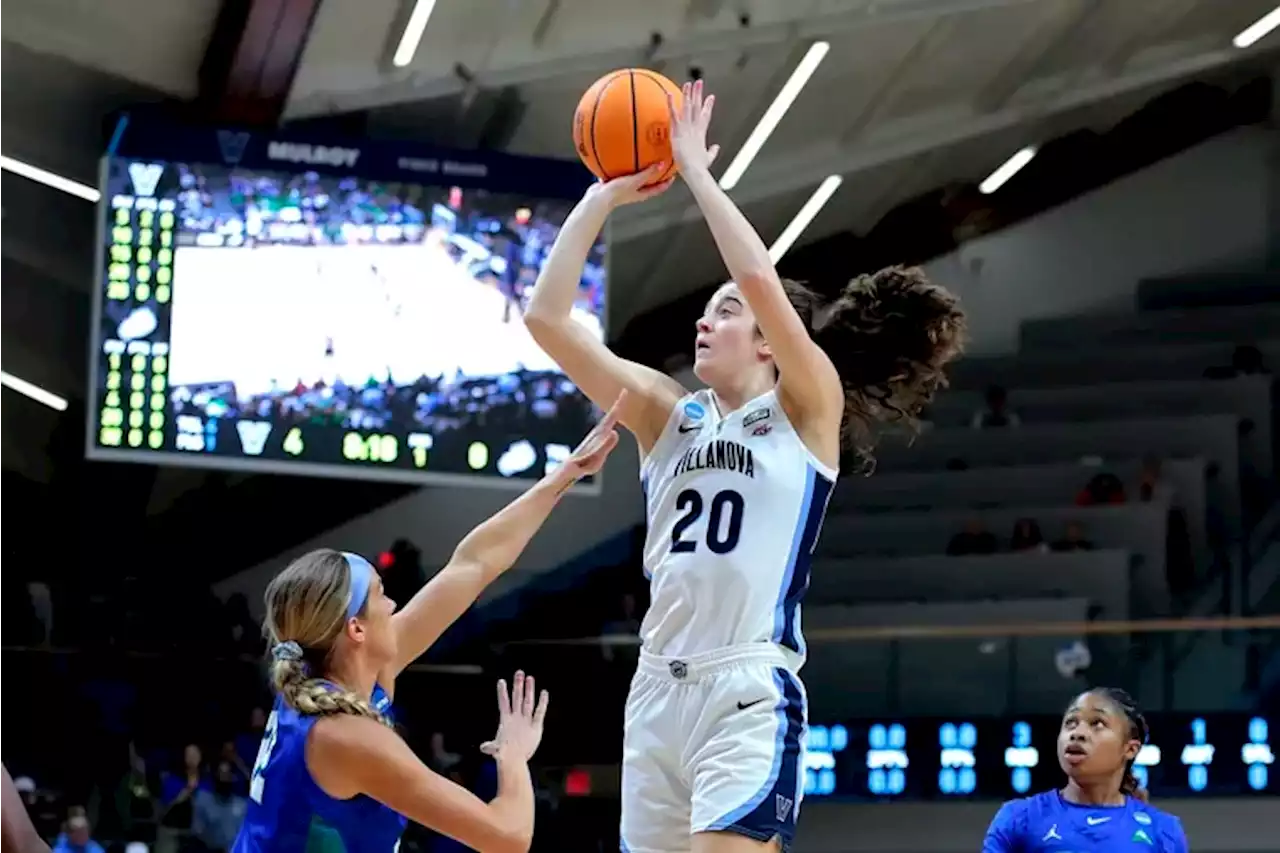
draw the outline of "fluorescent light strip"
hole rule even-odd
[[[806,202],[768,250],[770,259],[776,264],[794,244],[842,184],[843,178],[839,175],[831,175],[825,179]]]
[[[393,57],[393,64],[397,67],[406,67],[412,62],[435,6],[437,0],[416,0],[415,4]]]
[[[1280,26],[1280,6],[1277,7],[1240,33],[1233,40],[1234,46],[1241,49],[1249,47],[1263,38]]]
[[[995,192],[1029,163],[1035,156],[1037,152],[1035,147],[1029,146],[1017,152],[987,177],[979,186],[980,193],[990,194]]]
[[[0,156],[0,168],[55,189],[95,203],[100,200],[100,192],[96,189],[6,156]]]
[[[68,404],[66,400],[42,388],[6,372],[0,370],[0,385],[11,389],[31,399],[58,411],[66,411]]]
[[[720,179],[720,187],[726,191],[732,190],[739,182],[763,146],[774,131],[831,48],[829,42],[819,40],[811,46],[781,89]]]

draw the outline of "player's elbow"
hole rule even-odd
[[[523,316],[524,323],[534,341],[545,351],[551,352],[557,344],[565,340],[569,333],[566,324],[572,322],[569,317],[554,316],[543,310],[538,310],[531,307]]]
[[[505,821],[500,825],[491,842],[481,853],[528,853],[532,844],[532,828],[520,825],[518,821]]]
[[[778,286],[780,281],[777,273],[773,267],[753,267],[739,273],[735,280],[739,288],[750,300],[753,295],[762,293],[765,289]]]
[[[523,322],[533,338],[540,343],[545,338],[553,334],[556,326],[556,318],[552,317],[546,310],[531,304],[523,315]]]

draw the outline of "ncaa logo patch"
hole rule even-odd
[[[683,411],[684,415],[692,420],[700,420],[704,418],[706,414],[706,410],[704,406],[696,401],[690,401],[684,404]]]

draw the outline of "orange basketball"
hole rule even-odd
[[[655,164],[664,161],[671,164],[658,181],[665,180],[675,172],[670,145],[670,127],[667,94],[674,95],[678,107],[682,102],[681,88],[662,75],[646,69],[623,69],[609,73],[595,82],[583,95],[576,109],[573,122],[573,135],[575,147],[584,164],[598,177],[604,180],[638,173]]]

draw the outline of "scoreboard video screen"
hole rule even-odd
[[[413,481],[464,477],[471,482],[536,478],[567,456],[599,414],[531,339],[520,317],[558,230],[590,177],[578,164],[498,155],[462,155],[366,142],[328,145],[222,130],[181,130],[122,119],[103,167],[101,278],[96,292],[88,453],[93,458],[221,468]],[[603,239],[593,249],[579,284],[573,317],[599,339],[605,334],[606,259]]]
[[[864,800],[941,800],[963,798],[1006,800],[1061,787],[1065,778],[1058,765],[1056,743],[1061,721],[1059,717],[1033,717],[1021,719],[882,720],[810,725],[805,765],[805,797]],[[1280,774],[1271,743],[1271,722],[1265,715],[1228,713],[1199,715],[1147,715],[1152,737],[1139,753],[1133,773],[1155,797],[1280,795]]]

